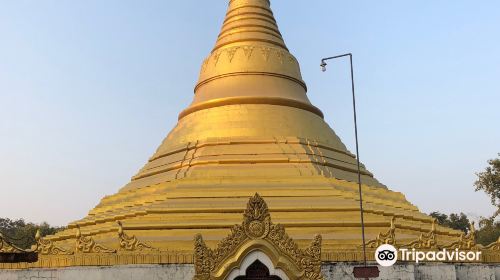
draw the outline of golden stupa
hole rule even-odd
[[[208,247],[213,247],[228,235],[232,226],[240,223],[249,198],[258,193],[265,199],[274,222],[284,225],[288,234],[300,247],[306,247],[317,233],[322,236],[322,261],[359,261],[363,260],[356,159],[324,120],[321,110],[310,103],[297,59],[288,51],[270,8],[270,0],[230,0],[225,20],[214,49],[203,62],[193,101],[179,116],[178,122],[143,168],[116,194],[104,197],[96,207],[84,218],[69,224],[66,230],[45,238],[37,237],[38,263],[2,264],[4,268],[131,264],[146,263],[193,263],[194,236],[201,233]],[[374,178],[363,165],[361,171],[363,188],[366,232],[368,250],[372,250],[380,244],[387,243],[416,248],[463,248],[476,246],[473,240],[474,231],[465,237],[461,232],[436,225],[432,218],[422,213],[400,193],[392,191]]]

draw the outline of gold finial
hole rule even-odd
[[[41,233],[39,228],[38,228],[35,235],[35,240],[38,241],[41,239]]]
[[[123,226],[121,221],[117,221],[118,227],[119,225],[118,233],[120,236],[124,234],[123,230]]]
[[[80,225],[77,225],[76,232],[76,234],[75,235],[78,240],[82,235],[81,234],[81,232]]]

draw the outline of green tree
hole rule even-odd
[[[27,249],[36,243],[35,238],[36,231],[40,228],[41,235],[44,236],[53,234],[65,228],[61,227],[51,227],[48,223],[44,222],[40,224],[27,223],[22,219],[17,220],[13,220],[6,218],[0,218],[0,231],[5,237],[9,242],[18,247],[23,249]]]
[[[464,213],[456,214],[451,213],[449,217],[449,226],[452,228],[460,230],[466,233],[468,233],[468,232],[471,227],[471,223],[468,218]]]
[[[486,246],[496,241],[497,241],[500,236],[500,222],[494,220],[494,218],[482,218],[479,223],[480,229],[476,232],[477,242],[478,243]]]
[[[468,233],[469,230],[471,226],[471,224],[468,218],[464,213],[456,214],[453,213],[448,216],[448,215],[438,212],[433,212],[429,214],[429,215],[435,218],[439,224],[448,227]]]
[[[500,154],[498,154],[499,158],[489,160],[488,162],[489,166],[487,166],[484,172],[477,173],[477,180],[474,184],[476,188],[475,191],[484,191],[490,198],[491,202],[497,209],[492,217],[492,218],[496,218],[500,213]]]
[[[438,224],[442,225],[446,225],[448,222],[448,216],[439,212],[433,212],[429,214],[432,217],[436,219]]]

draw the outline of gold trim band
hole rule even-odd
[[[307,86],[304,81],[288,75],[281,74],[269,72],[232,72],[230,73],[229,73],[218,75],[199,81],[196,85],[194,89],[195,94],[196,93],[200,87],[215,80],[224,78],[229,77],[238,76],[259,75],[276,77],[285,79],[298,83],[307,93]]]
[[[190,114],[198,111],[216,107],[231,105],[252,104],[264,104],[271,105],[286,106],[305,110],[314,113],[324,119],[324,116],[320,109],[310,104],[308,104],[295,100],[276,97],[232,97],[226,98],[215,99],[190,107],[186,109],[179,114],[178,120],[180,120],[186,116]]]

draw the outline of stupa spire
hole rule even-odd
[[[244,45],[252,42],[287,49],[270,6],[270,0],[230,0],[228,9],[225,20],[218,38],[214,51],[228,45]]]
[[[322,112],[311,104],[306,94],[307,87],[302,78],[299,64],[297,60],[288,50],[279,30],[268,0],[230,0],[225,19],[216,43],[211,53],[204,61],[201,68],[199,80],[195,88],[195,96],[191,105],[179,115],[180,119],[196,111],[222,106],[240,104],[262,104],[286,106],[307,110],[323,118]]]

